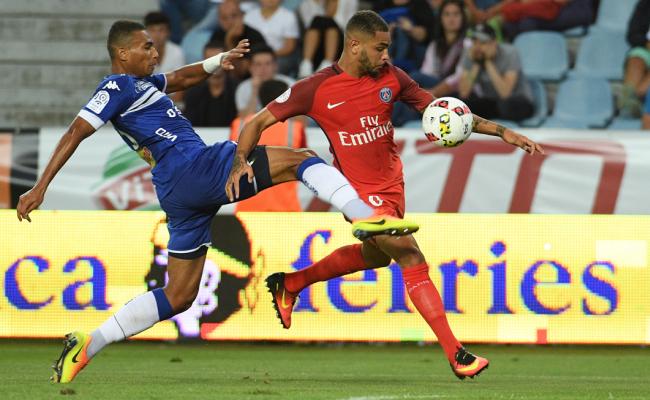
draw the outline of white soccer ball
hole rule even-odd
[[[442,97],[436,99],[428,105],[423,114],[422,121],[422,127],[428,140],[441,147],[455,147],[460,145],[468,139],[472,132],[473,120],[473,116],[467,105],[462,101],[456,98],[450,97]]]

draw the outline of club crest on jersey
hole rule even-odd
[[[134,86],[135,84],[135,89],[137,93],[144,91],[149,88],[153,86],[150,82],[141,80],[136,80]]]
[[[392,98],[392,91],[389,87],[385,87],[381,89],[379,93],[380,100],[385,103],[389,103]]]

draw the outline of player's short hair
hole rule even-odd
[[[380,15],[373,11],[369,10],[362,10],[357,12],[351,17],[346,26],[345,31],[346,35],[352,32],[358,32],[368,36],[374,36],[375,32],[389,32],[389,27],[385,20]]]
[[[157,11],[153,11],[146,14],[144,18],[144,27],[148,27],[152,25],[158,25],[163,24],[170,28],[171,26],[170,20],[168,16],[161,12]]]
[[[259,44],[252,47],[250,53],[251,58],[255,56],[255,55],[267,53],[272,55],[273,59],[276,59],[276,55],[274,51],[271,47],[266,44]]]
[[[272,79],[263,82],[260,86],[259,91],[259,99],[263,108],[287,90],[289,86],[286,82],[279,80]]]
[[[107,48],[111,59],[114,59],[116,46],[117,47],[125,46],[130,39],[133,32],[137,31],[141,31],[145,29],[143,25],[136,21],[124,20],[117,20],[110,28],[107,40]]]

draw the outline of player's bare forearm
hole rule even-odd
[[[227,180],[225,189],[227,197],[230,201],[234,201],[239,198],[239,184],[240,180],[244,175],[248,175],[248,181],[252,182],[254,174],[252,167],[247,163],[247,159],[250,153],[257,144],[264,129],[276,122],[275,117],[265,107],[250,120],[246,123],[239,137],[237,148],[235,152],[234,157],[229,176]]]
[[[473,132],[481,133],[492,136],[497,136],[507,143],[520,148],[532,155],[536,153],[545,154],[542,146],[525,136],[494,122],[475,115],[473,115]]]
[[[201,63],[197,63],[184,66],[176,70],[166,74],[167,83],[166,92],[171,93],[182,91],[198,84],[208,78],[210,74],[206,72]]]
[[[41,187],[44,191],[55,176],[76,150],[80,143],[95,132],[95,128],[82,118],[77,117],[69,127],[59,141],[42,175],[34,187]]]
[[[166,92],[171,93],[184,90],[193,86],[203,81],[220,68],[227,70],[234,70],[233,60],[243,57],[245,53],[249,53],[249,43],[247,39],[243,39],[231,50],[206,59],[200,62],[184,66],[172,72],[166,74],[167,85]]]
[[[80,143],[86,138],[95,132],[95,128],[83,119],[79,117],[77,117],[59,141],[41,176],[33,188],[20,196],[19,202],[17,206],[17,214],[19,220],[26,219],[31,222],[29,217],[29,213],[40,206],[43,200],[47,188],[58,172],[65,164],[75,151]]]
[[[495,136],[503,137],[503,135],[508,128],[489,120],[483,118],[474,114],[473,117],[473,124],[472,131],[475,132],[488,135]]]
[[[264,108],[256,114],[251,120],[246,123],[239,137],[235,158],[238,159],[245,160],[253,149],[258,143],[263,131],[270,126],[277,122],[276,118],[265,108]]]

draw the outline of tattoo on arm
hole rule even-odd
[[[237,171],[241,170],[242,166],[241,160],[239,157],[235,156],[233,160],[232,169],[233,172],[237,172]]]
[[[496,135],[502,138],[507,128],[501,125],[485,119],[477,115],[473,115],[473,131],[490,135]]]
[[[501,125],[497,125],[496,130],[497,133],[499,137],[503,137],[503,135],[506,129],[505,127]]]
[[[481,117],[477,116],[478,115],[473,115],[473,131],[477,131],[478,133],[478,129],[479,125],[486,121],[486,120]]]

